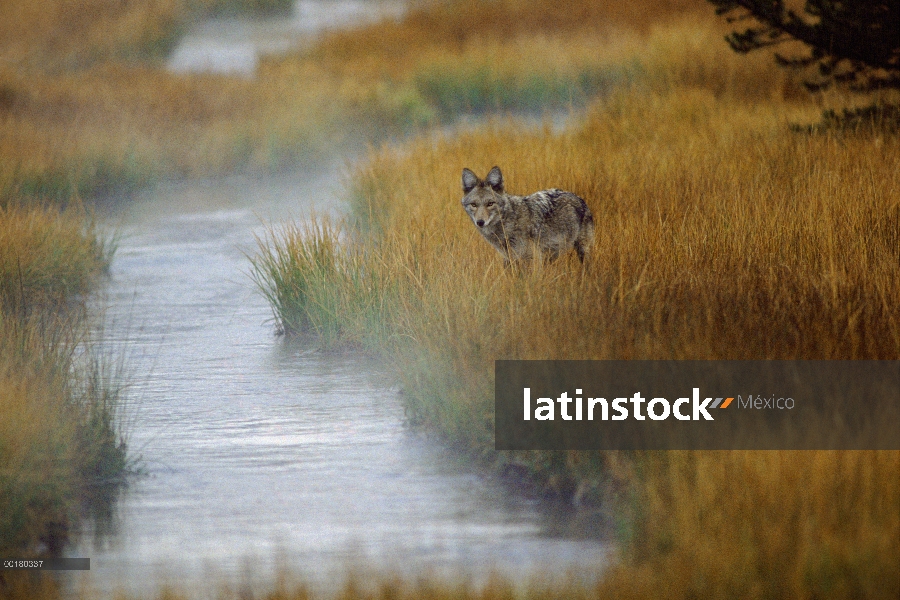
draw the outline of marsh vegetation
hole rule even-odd
[[[94,472],[96,460],[68,460],[88,431],[78,423],[101,423],[89,436],[121,467],[123,445],[109,427],[108,392],[91,385],[96,371],[72,369],[79,328],[78,300],[99,276],[110,254],[85,215],[57,207],[76,196],[134,189],[162,178],[276,170],[376,143],[351,172],[347,219],[272,226],[252,260],[253,273],[285,333],[313,332],[326,349],[347,345],[390,358],[411,420],[494,467],[523,473],[546,494],[610,508],[620,534],[621,558],[596,589],[534,588],[533,597],[896,597],[900,586],[900,452],[495,452],[493,448],[493,360],[504,358],[657,359],[900,359],[900,138],[890,124],[869,120],[820,125],[822,110],[898,101],[890,92],[860,98],[834,90],[811,97],[793,74],[774,68],[770,55],[736,56],[722,40],[728,29],[705,2],[570,2],[564,11],[544,0],[466,1],[414,5],[404,17],[325,36],[309,49],[262,60],[255,77],[177,76],[162,70],[162,56],[184,24],[208,2],[105,3],[91,2],[12,3],[17,17],[1,24],[0,103],[0,231],[4,334],[0,355],[3,372],[3,474],[10,505],[35,518],[3,537],[33,549],[52,524],[66,523],[77,494],[67,471]],[[508,190],[521,194],[555,185],[586,198],[598,227],[592,260],[583,271],[567,260],[528,270],[508,269],[474,230],[459,204],[461,168],[483,172],[503,164]],[[389,582],[374,591],[349,586],[342,597],[511,597],[512,588],[499,580],[481,588]],[[517,111],[545,117],[541,127],[507,115]],[[268,598],[308,597],[284,584]],[[27,485],[36,463],[54,476]],[[479,124],[441,128],[473,113]],[[562,110],[568,115],[562,129],[550,120]]]
[[[412,419],[504,469],[524,470],[549,494],[612,506],[622,525],[623,559],[600,585],[600,595],[655,597],[891,596],[898,589],[898,452],[840,452],[496,453],[493,449],[493,361],[497,359],[897,359],[900,354],[900,207],[897,203],[898,139],[889,127],[802,128],[819,120],[823,101],[848,102],[848,98],[808,98],[790,74],[773,69],[770,56],[745,58],[730,54],[717,22],[700,16],[662,15],[656,25],[632,28],[631,38],[595,35],[587,45],[594,69],[617,77],[567,128],[535,127],[500,118],[453,133],[428,133],[372,153],[351,175],[352,210],[346,221],[273,227],[254,264],[259,284],[271,300],[284,331],[315,331],[326,344],[350,344],[391,356]],[[526,270],[505,269],[494,251],[480,239],[460,207],[459,173],[467,165],[484,172],[495,164],[505,165],[507,189],[518,194],[554,186],[587,198],[598,230],[593,260],[583,272],[573,260]],[[474,67],[480,59],[501,70],[505,57],[529,56],[521,47],[549,46],[528,34],[472,41],[457,54],[447,53],[440,73],[459,86],[516,88],[502,75]]]

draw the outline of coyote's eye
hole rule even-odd
[[[493,201],[489,201],[486,205],[487,207],[491,207],[495,206],[496,203]]]

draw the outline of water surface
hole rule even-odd
[[[349,27],[387,18],[397,18],[405,12],[406,2],[399,0],[297,0],[290,16],[265,18],[227,17],[210,19],[194,25],[179,42],[169,59],[167,66],[172,71],[180,73],[206,72],[252,76],[256,71],[260,57],[269,54],[279,54],[305,47],[321,32],[332,29]]]
[[[361,354],[321,352],[312,344],[275,337],[269,306],[251,285],[247,256],[266,222],[305,218],[311,212],[341,211],[338,168],[262,178],[238,177],[160,185],[107,214],[107,222],[116,223],[122,236],[107,287],[105,345],[129,356],[129,446],[139,456],[148,475],[133,482],[118,504],[114,518],[97,532],[88,531],[70,555],[91,558],[90,584],[104,594],[119,588],[148,595],[166,580],[191,588],[207,586],[208,580],[267,582],[280,566],[324,587],[341,582],[350,568],[483,579],[494,569],[520,582],[541,573],[584,567],[593,571],[604,562],[609,546],[589,532],[590,519],[575,523],[572,514],[514,493],[494,478],[455,458],[437,441],[405,426],[398,392],[377,362]]]
[[[261,177],[237,176],[159,185],[131,199],[113,201],[103,218],[122,235],[104,297],[97,304],[106,311],[102,345],[113,356],[126,355],[128,370],[127,428],[131,453],[139,456],[146,476],[132,482],[110,517],[87,529],[70,555],[91,558],[91,572],[67,576],[72,587],[88,586],[107,596],[118,589],[149,596],[164,582],[208,592],[221,582],[270,585],[276,570],[283,568],[325,589],[341,584],[350,569],[482,580],[495,570],[517,581],[580,568],[597,575],[610,547],[593,529],[597,519],[528,499],[448,452],[439,442],[406,426],[398,392],[380,364],[362,354],[322,353],[312,344],[275,337],[270,308],[250,282],[248,257],[265,224],[307,219],[312,211],[341,214],[341,168],[332,167]],[[216,19],[194,27],[174,51],[168,67],[179,72],[213,71],[252,75],[261,54],[285,51],[307,42],[318,31],[402,13],[403,3],[354,0],[300,0],[291,16],[275,19]]]

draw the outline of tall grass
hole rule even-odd
[[[883,129],[792,129],[791,124],[816,121],[820,107],[801,101],[791,80],[767,75],[761,63],[736,61],[701,41],[713,31],[689,20],[647,31],[641,51],[621,63],[645,76],[594,104],[585,117],[562,131],[496,120],[478,128],[428,136],[375,152],[352,176],[352,215],[342,227],[320,221],[312,238],[298,226],[274,231],[254,260],[260,284],[276,297],[282,289],[268,273],[305,284],[295,289],[302,301],[282,300],[305,318],[278,313],[285,330],[328,330],[347,342],[390,356],[402,384],[408,416],[471,451],[530,472],[543,489],[579,502],[613,502],[622,527],[623,557],[597,594],[633,597],[895,597],[900,589],[900,452],[682,452],[660,453],[525,452],[496,454],[493,450],[493,361],[497,359],[900,359],[900,136]],[[508,189],[519,194],[553,186],[571,190],[588,200],[598,230],[592,261],[582,270],[574,259],[526,269],[504,269],[499,254],[481,240],[459,205],[461,168],[483,173],[496,163],[504,169]],[[343,241],[321,246],[322,238]]]
[[[618,473],[629,481],[633,499],[627,506],[630,528],[623,563],[613,568],[600,585],[597,596],[681,598],[698,597],[736,598],[892,598],[900,589],[900,573],[895,569],[900,552],[900,490],[896,480],[900,469],[900,451],[812,451],[724,452],[646,452],[627,464],[628,473]]]
[[[264,11],[285,6],[281,0],[156,0],[144,3],[126,3],[103,0],[56,0],[38,5],[17,0],[5,3],[0,37],[0,203],[13,196],[53,197],[63,201],[75,194],[86,196],[113,191],[128,191],[145,186],[159,178],[224,173],[240,168],[269,169],[314,157],[328,139],[340,139],[340,132],[329,126],[329,102],[338,86],[309,62],[283,69],[276,65],[265,68],[258,83],[238,77],[213,76],[189,78],[165,72],[162,61],[186,26],[201,14],[222,10]],[[306,80],[319,83],[314,90],[302,85]]]
[[[0,191],[4,318],[0,360],[2,506],[13,507],[0,549],[38,553],[63,540],[82,482],[106,479],[120,470],[124,447],[111,432],[116,395],[90,361],[78,367],[72,315],[106,254],[80,220],[20,211],[20,199],[140,187],[154,179],[286,166],[341,146],[381,137],[477,110],[561,108],[604,94],[584,119],[561,133],[500,121],[455,137],[430,136],[377,152],[353,177],[354,212],[348,223],[274,230],[260,244],[253,271],[286,331],[313,331],[332,344],[347,343],[390,354],[406,391],[409,416],[472,451],[528,469],[545,489],[580,501],[615,498],[623,521],[624,559],[597,593],[621,596],[896,596],[900,507],[898,453],[517,453],[498,457],[492,452],[492,361],[497,358],[896,358],[900,352],[898,137],[877,132],[791,133],[788,121],[811,121],[820,108],[800,102],[796,83],[770,68],[767,57],[737,58],[728,52],[704,2],[570,2],[564,7],[541,0],[463,1],[425,4],[400,20],[328,36],[310,50],[264,61],[255,79],[174,76],[161,70],[161,58],[201,3],[162,0],[146,3],[57,0],[49,3],[6,2],[0,28]],[[559,185],[587,198],[599,227],[593,262],[583,271],[565,261],[524,271],[503,268],[495,252],[478,238],[458,206],[461,167],[482,171],[500,163],[514,192]],[[501,584],[484,592],[450,591],[450,597],[510,597]],[[386,587],[381,596],[448,594]],[[34,467],[46,470],[47,482],[34,480]]]
[[[4,62],[24,67],[55,71],[85,68],[94,63],[114,59],[136,60],[148,57],[159,58],[171,48],[188,23],[204,14],[219,12],[271,13],[288,11],[292,3],[287,0],[149,0],[142,2],[123,2],[116,0],[49,0],[39,3],[16,0],[6,0],[4,4],[4,18],[0,24],[0,47]]]
[[[80,327],[60,317],[31,318],[23,321],[3,315],[0,319],[5,330],[0,342],[0,469],[0,499],[4,508],[4,517],[0,526],[0,550],[5,556],[28,558],[55,556],[61,553],[73,528],[80,521],[84,502],[112,493],[126,470],[126,450],[118,420],[121,384],[98,358],[80,354],[82,340],[77,338]]]
[[[317,592],[293,578],[290,573],[279,574],[273,584],[262,589],[218,580],[214,585],[202,590],[188,589],[176,584],[163,587],[152,597],[161,600],[184,600],[214,597],[220,600],[243,600],[247,598],[258,598],[262,600],[309,600],[318,599],[349,600],[502,600],[585,600],[598,597],[590,585],[567,579],[564,573],[553,574],[554,584],[543,581],[511,581],[501,576],[492,576],[482,585],[460,580],[444,580],[424,577],[413,581],[389,575],[371,577],[363,573],[354,572],[349,574],[344,582],[339,582],[334,586],[338,591],[330,593]],[[7,596],[12,600],[53,600],[60,597],[60,586],[46,581],[21,583]],[[90,591],[65,594],[67,598],[88,600],[97,597]],[[138,598],[134,596],[121,596],[129,598]]]
[[[0,417],[0,506],[4,506],[0,527],[0,554],[11,557],[45,557],[59,554],[81,516],[84,501],[109,496],[126,469],[126,448],[118,418],[122,385],[114,366],[95,353],[86,334],[89,328],[84,309],[85,296],[93,289],[111,257],[112,246],[101,239],[82,209],[75,207],[66,210],[24,206],[0,207]]]
[[[35,206],[10,205],[0,208],[0,306],[6,314],[27,315],[30,308],[42,311],[82,297],[92,289],[97,279],[108,267],[114,247],[113,243],[102,236],[88,210],[76,204],[65,210]]]
[[[76,193],[83,196],[138,189],[164,177],[182,177],[228,173],[240,169],[272,169],[315,157],[324,146],[326,136],[339,146],[342,133],[334,127],[335,109],[328,106],[328,83],[312,64],[297,69],[292,77],[318,79],[323,88],[308,90],[291,88],[292,81],[280,81],[281,65],[266,66],[261,78],[272,72],[272,87],[261,86],[240,78],[200,77],[183,79],[153,68],[104,64],[70,77],[8,73],[5,78],[11,106],[9,119],[0,122],[5,143],[0,151],[0,197],[26,195],[64,199]]]
[[[254,78],[215,75],[186,77],[165,72],[161,62],[179,33],[198,13],[235,5],[252,10],[258,2],[223,0],[157,0],[147,3],[120,3],[103,0],[54,1],[41,6],[18,1],[7,3],[15,18],[0,24],[0,138],[0,197],[24,194],[65,199],[74,192],[84,195],[139,188],[160,178],[218,174],[238,170],[269,170],[316,160],[331,153],[395,135],[473,110],[540,110],[577,104],[618,82],[641,76],[632,69],[609,65],[610,45],[599,42],[622,31],[643,31],[676,14],[710,12],[700,0],[678,0],[636,8],[619,2],[573,2],[563,12],[543,0],[472,1],[414,4],[405,18],[329,35],[309,49],[286,56],[265,58]],[[596,57],[592,47],[606,48]]]

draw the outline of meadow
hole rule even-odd
[[[175,76],[162,69],[165,53],[192,17],[213,10],[236,10],[233,2],[58,0],[48,3],[8,2],[13,18],[0,22],[0,291],[3,295],[2,381],[3,506],[16,506],[23,517],[4,521],[3,548],[37,548],[70,524],[84,481],[108,479],[125,468],[124,444],[114,431],[117,386],[98,361],[78,354],[86,331],[81,299],[95,287],[112,253],[77,198],[106,194],[123,195],[161,179],[292,168],[339,152],[368,155],[354,167],[348,186],[351,208],[346,220],[272,226],[251,263],[284,333],[313,333],[324,350],[348,345],[381,355],[395,369],[410,420],[490,467],[524,474],[540,492],[608,510],[619,536],[622,557],[596,589],[534,587],[528,597],[897,597],[900,587],[900,452],[548,452],[496,453],[493,449],[493,361],[500,358],[829,359],[900,359],[900,137],[895,124],[874,122],[815,127],[824,108],[897,101],[889,95],[872,98],[806,93],[797,76],[775,68],[770,54],[735,56],[721,38],[728,29],[705,2],[571,2],[564,11],[544,0],[425,2],[401,19],[328,35],[307,50],[263,60],[256,77]],[[574,259],[529,269],[504,269],[499,255],[480,238],[459,204],[461,168],[483,173],[500,164],[512,193],[560,186],[586,198],[598,226],[593,258],[583,270]],[[372,591],[349,586],[339,598],[514,598],[511,584],[498,580],[484,588],[391,580]],[[52,581],[5,581],[7,595],[55,597]],[[268,598],[306,598],[312,593],[275,584]],[[80,452],[86,437],[103,441],[91,452]],[[192,597],[193,591],[166,590],[159,597]],[[35,465],[53,475],[32,482]]]
[[[794,75],[776,70],[769,56],[736,57],[721,40],[721,23],[690,14],[593,45],[590,56],[598,72],[618,74],[593,90],[589,109],[571,114],[561,129],[548,115],[540,127],[511,118],[490,118],[382,147],[359,164],[350,180],[351,212],[346,221],[273,226],[254,260],[255,275],[285,332],[315,332],[326,348],[347,344],[385,355],[396,370],[410,421],[441,433],[447,441],[503,470],[525,473],[543,493],[607,507],[621,534],[622,558],[596,591],[597,597],[894,597],[900,589],[900,452],[494,452],[493,447],[493,361],[497,359],[899,359],[900,355],[900,141],[891,123],[816,126],[825,105],[870,101],[837,96],[809,98]],[[525,269],[505,269],[497,252],[482,240],[461,208],[460,172],[466,166],[483,175],[495,164],[503,167],[507,189],[516,194],[557,186],[585,197],[594,215],[598,235],[592,259],[583,270],[575,258]],[[445,94],[477,110],[486,104],[513,109],[485,88],[515,89],[515,56],[540,67],[538,48],[558,48],[545,40],[513,35],[474,40],[442,55],[440,69],[418,71],[421,78],[438,72],[448,86],[477,82],[474,90]],[[448,113],[456,108],[435,100]]]
[[[546,493],[610,507],[622,530],[624,557],[602,588],[617,596],[892,597],[898,589],[899,452],[846,452],[494,453],[493,448],[493,360],[505,358],[693,359],[897,359],[899,346],[898,137],[863,132],[795,133],[788,126],[791,118],[813,117],[803,106],[752,105],[697,87],[611,96],[595,105],[581,124],[558,133],[499,122],[459,135],[421,138],[400,148],[386,148],[360,167],[354,178],[354,212],[348,223],[277,227],[261,245],[256,271],[286,330],[316,331],[328,345],[346,343],[386,354],[400,379],[410,420],[441,432],[448,440],[505,468],[525,469]],[[587,198],[599,228],[593,259],[582,272],[575,258],[525,271],[505,270],[499,255],[480,238],[460,207],[459,171],[468,164],[483,174],[493,162],[505,166],[509,189],[526,191],[557,184]]]
[[[25,2],[12,2],[14,18],[0,25],[0,116],[0,199],[20,195],[64,200],[70,196],[126,193],[163,179],[241,172],[263,172],[306,165],[342,152],[358,153],[368,144],[455,119],[459,114],[507,109],[563,109],[636,74],[619,57],[622,48],[642,43],[636,33],[669,15],[698,10],[696,1],[683,0],[660,3],[650,12],[608,3],[577,2],[564,14],[536,1],[426,3],[410,11],[401,22],[389,20],[365,28],[330,34],[309,49],[282,56],[264,57],[254,77],[204,75],[184,76],[165,72],[164,59],[180,33],[199,15],[239,6],[230,0],[160,0],[140,5],[99,0],[57,1],[42,9]],[[601,32],[621,37],[620,44],[597,45]]]

